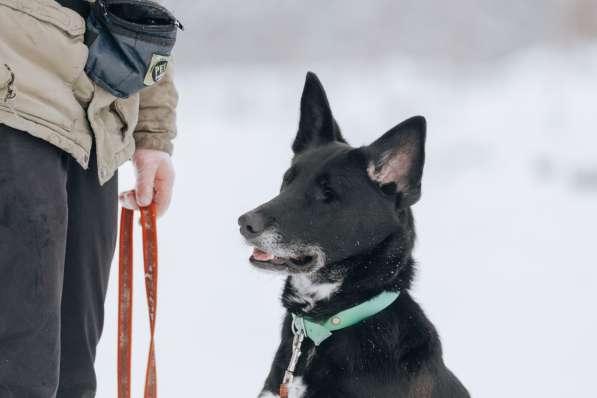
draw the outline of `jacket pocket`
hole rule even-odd
[[[114,98],[98,115],[101,120],[102,131],[96,131],[96,134],[102,134],[103,138],[105,153],[103,156],[107,159],[117,156],[124,150],[131,148],[134,144],[133,132],[136,126],[138,118],[138,108],[139,100],[138,95],[134,95],[126,99],[117,99],[113,95],[102,89],[103,92],[110,97]]]
[[[85,30],[85,22],[81,16],[75,12],[59,5],[52,0],[0,0],[0,13],[2,13],[0,32],[4,47],[10,50],[6,55],[9,63],[14,63],[15,72],[22,76],[27,75],[38,84],[41,79],[51,79],[55,76],[67,84],[72,85],[83,70],[88,56],[88,50],[83,42]],[[30,63],[28,70],[22,70],[23,63]],[[33,73],[36,68],[42,73]]]
[[[73,93],[73,85],[83,71],[88,52],[83,42],[84,32],[84,20],[75,11],[59,6],[54,0],[0,0],[0,67],[7,63],[15,75],[13,86],[15,95],[10,105],[21,117],[65,136],[79,145],[87,146],[88,138],[85,111]],[[2,106],[4,98],[0,98]]]
[[[139,99],[139,95],[133,95],[125,99],[116,99],[112,105],[112,109],[116,114],[122,123],[121,133],[124,141],[127,137],[132,137],[132,134],[137,124],[138,119]]]

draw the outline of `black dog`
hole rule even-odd
[[[426,120],[419,116],[407,120],[393,128],[368,147],[354,148],[346,143],[331,112],[325,92],[316,75],[308,72],[302,97],[299,129],[293,145],[294,159],[284,177],[280,195],[239,218],[240,232],[255,249],[250,260],[256,267],[288,274],[281,301],[288,312],[283,325],[282,340],[260,397],[278,397],[280,384],[285,377],[292,398],[402,398],[452,398],[469,397],[469,393],[443,362],[441,345],[435,328],[408,293],[414,273],[414,261],[411,254],[415,239],[413,216],[410,208],[421,196]],[[341,322],[338,313],[380,297],[383,292],[391,298],[385,309],[377,310],[354,325],[334,331],[318,346],[308,335],[304,339],[296,369],[286,374],[293,350],[293,334],[301,331],[294,319],[333,324]]]

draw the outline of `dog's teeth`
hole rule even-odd
[[[280,265],[285,263],[285,259],[278,257],[274,257],[272,261],[273,261],[273,263]]]

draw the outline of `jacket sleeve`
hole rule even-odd
[[[139,116],[138,123],[133,134],[137,149],[153,149],[163,151],[172,154],[173,148],[172,140],[174,139],[177,133],[176,120],[176,109],[178,101],[178,94],[173,79],[172,63],[171,62],[163,79],[156,84],[141,91],[140,93]]]

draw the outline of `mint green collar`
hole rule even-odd
[[[303,316],[292,314],[293,318],[292,328],[295,334],[302,331],[304,335],[310,338],[314,343],[317,346],[333,334],[332,332],[346,328],[356,324],[382,311],[395,301],[401,292],[393,292],[385,291],[367,301],[342,311],[334,315],[322,322],[318,322]]]

